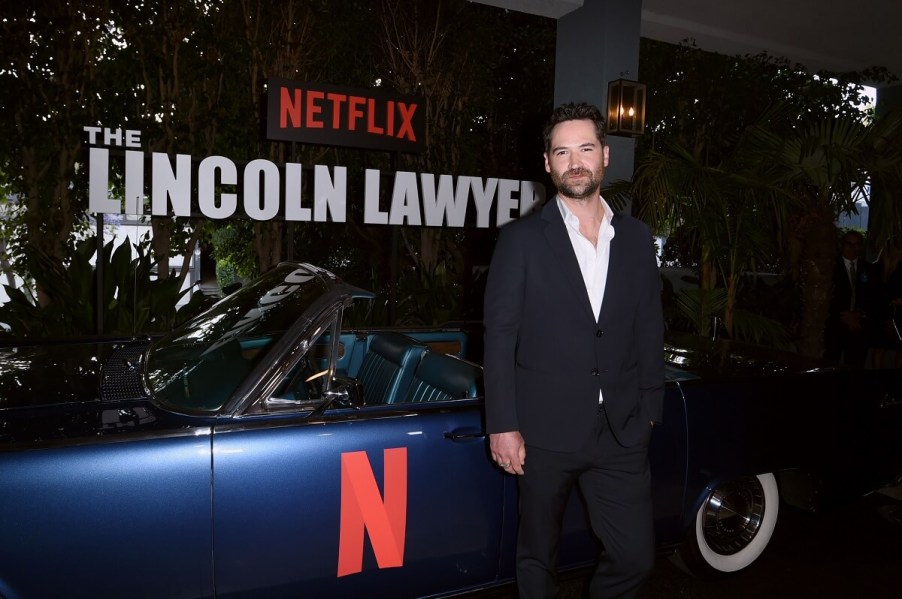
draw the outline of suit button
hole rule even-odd
[[[601,337],[603,336],[603,331],[601,330],[597,330],[595,334],[595,336],[600,338]]]
[[[598,376],[599,374],[599,369],[597,368],[593,368],[591,371],[591,375],[594,376]]]

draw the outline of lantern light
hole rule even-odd
[[[640,135],[644,133],[645,124],[646,84],[620,78],[608,84],[608,107],[607,130],[608,134],[631,136]]]

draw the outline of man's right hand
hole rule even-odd
[[[490,447],[492,459],[506,472],[513,473],[520,475],[524,474],[523,467],[525,460],[526,453],[524,441],[519,431],[512,431],[508,432],[490,434]]]

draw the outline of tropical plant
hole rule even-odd
[[[34,249],[29,256],[29,269],[38,285],[52,294],[51,301],[42,306],[27,290],[5,285],[10,300],[0,307],[0,322],[5,325],[10,335],[17,337],[65,337],[91,335],[100,332],[105,334],[136,335],[170,330],[210,303],[212,299],[195,292],[187,304],[180,309],[176,306],[189,290],[183,289],[177,276],[161,279],[154,274],[155,266],[147,250],[147,240],[135,245],[124,243],[115,248],[112,240],[104,245],[96,261],[103,264],[102,273],[91,262],[98,250],[95,238],[88,238],[78,243],[64,268],[48,256]],[[137,255],[132,257],[133,247]]]
[[[811,356],[820,356],[824,348],[824,329],[832,288],[833,265],[839,253],[836,223],[839,214],[852,212],[858,199],[870,200],[870,183],[877,179],[890,189],[899,189],[902,179],[899,163],[902,140],[902,110],[897,110],[868,123],[864,118],[820,118],[811,122],[799,122],[789,130],[782,126],[755,125],[749,132],[757,159],[755,169],[761,179],[770,182],[777,196],[783,199],[780,224],[786,246],[790,249],[790,274],[801,289],[801,310],[799,336],[799,352]],[[902,206],[897,202],[884,202],[881,215],[889,226],[882,229],[876,243],[881,243],[896,230],[895,224],[902,222]]]
[[[780,252],[785,258],[786,276],[801,289],[797,343],[799,352],[816,357],[823,353],[824,329],[832,286],[832,266],[838,255],[836,222],[839,215],[854,210],[857,199],[870,200],[869,185],[876,180],[886,189],[902,189],[902,108],[870,122],[862,115],[805,119],[787,105],[770,110],[740,134],[720,161],[706,164],[695,154],[672,143],[665,151],[651,151],[640,160],[632,182],[615,184],[608,192],[613,199],[638,198],[639,214],[656,230],[665,233],[680,227],[694,236],[700,249],[700,288],[710,290],[722,285],[726,292],[723,315],[724,328],[729,336],[746,339],[779,338],[783,336],[772,320],[736,311],[743,274]],[[897,201],[881,203],[879,243],[893,234],[902,220],[902,208]],[[710,312],[712,304],[700,298],[695,307],[704,306]]]
[[[737,313],[736,307],[743,274],[770,260],[774,252],[774,203],[770,188],[761,184],[751,169],[747,138],[741,136],[717,164],[705,165],[700,157],[674,143],[665,151],[650,151],[640,160],[631,182],[617,182],[604,192],[615,204],[623,203],[627,197],[637,199],[639,217],[663,235],[680,229],[681,235],[690,237],[699,249],[700,293],[677,295],[678,304],[684,309],[698,334],[708,336],[712,317],[719,317],[728,336],[756,339],[772,336],[784,336],[777,321],[765,318],[752,318],[746,313]],[[734,326],[737,315],[745,320],[738,329]]]

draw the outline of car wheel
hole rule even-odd
[[[721,483],[710,492],[697,511],[695,520],[679,553],[680,565],[693,574],[704,577],[717,577],[741,570],[749,566],[761,555],[771,538],[776,524],[779,510],[779,494],[775,477],[769,473],[749,476]]]

